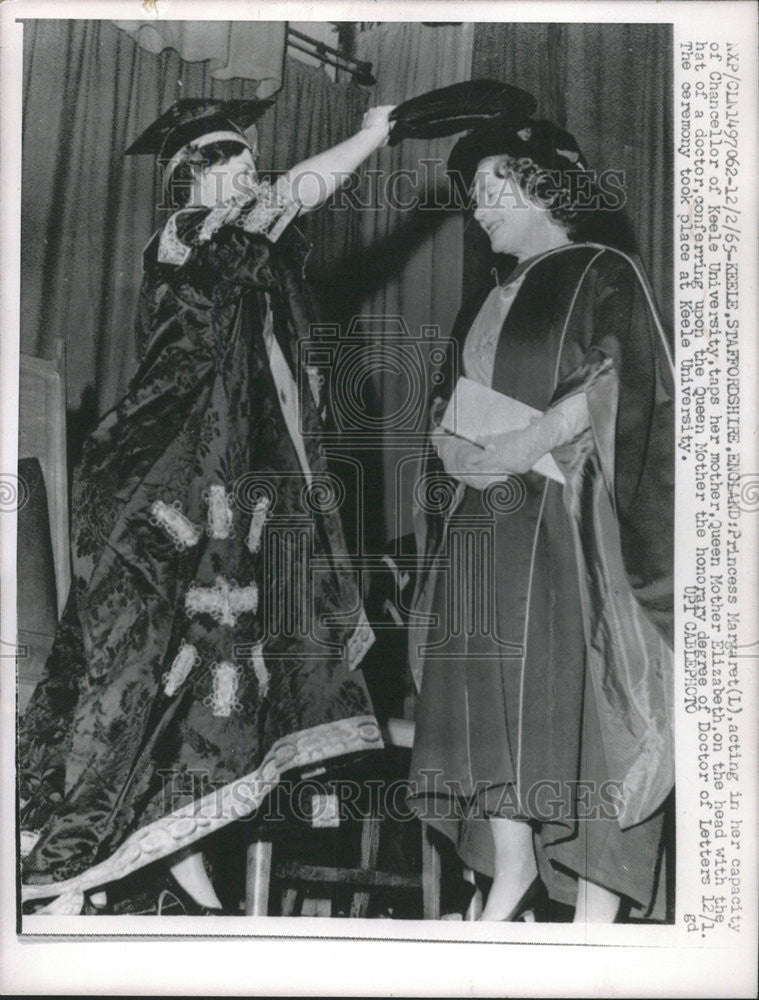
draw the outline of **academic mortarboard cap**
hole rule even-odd
[[[389,116],[394,123],[388,145],[394,145],[406,138],[432,138],[446,136],[497,120],[524,120],[534,113],[537,105],[533,96],[525,91],[504,82],[486,79],[477,79],[439,88],[413,98],[397,106]]]
[[[150,154],[169,160],[183,147],[213,133],[228,133],[229,138],[239,137],[240,142],[248,145],[244,132],[273,102],[254,99],[216,100],[201,98],[184,98],[177,101],[146,129],[125,151],[125,155]]]

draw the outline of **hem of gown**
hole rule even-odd
[[[644,888],[632,878],[627,876],[616,866],[601,862],[586,866],[586,870],[579,874],[568,865],[550,857],[550,847],[548,851],[537,851],[539,873],[545,884],[551,899],[564,905],[575,907],[578,877],[626,898],[645,916],[652,909],[658,880],[658,871],[652,874],[651,884]],[[461,840],[461,821],[433,819],[423,819],[423,821],[451,842],[461,862],[468,868],[488,878],[494,878],[494,855],[481,852],[472,840]],[[567,827],[561,840],[572,839],[572,830]]]
[[[640,886],[620,875],[619,870],[602,864],[593,867],[587,872],[580,876],[569,867],[546,857],[545,867],[539,867],[540,875],[547,887],[551,899],[561,904],[572,907],[577,906],[578,879],[582,877],[585,881],[608,891],[628,901],[644,917],[649,913],[653,906],[656,889],[656,881],[643,893]]]
[[[461,862],[468,868],[488,878],[493,878],[495,874],[495,859],[492,838],[487,835],[483,838],[479,831],[486,828],[488,816],[468,817],[446,817],[425,815],[421,804],[412,800],[409,804],[421,822],[447,838],[452,844]],[[556,837],[560,839],[572,838],[572,826],[556,823]],[[535,821],[527,817],[518,817],[513,821],[527,823],[534,828]]]
[[[283,737],[276,741],[255,770],[211,793],[186,805],[132,833],[111,856],[75,876],[58,882],[26,883],[21,886],[21,902],[55,897],[49,912],[56,913],[75,907],[84,892],[120,879],[146,865],[169,856],[233,822],[253,815],[278,783],[285,772],[365,750],[379,750],[384,746],[376,719],[371,715],[362,715],[321,724]],[[46,907],[37,913],[46,913]]]

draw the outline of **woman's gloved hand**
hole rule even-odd
[[[446,471],[453,478],[477,489],[483,489],[487,484],[483,475],[479,474],[473,475],[476,470],[476,463],[484,453],[484,449],[437,427],[431,432],[431,442],[443,464]]]
[[[513,474],[523,474],[529,471],[543,455],[572,440],[590,424],[585,395],[580,392],[561,401],[525,428],[481,438],[482,449],[449,435],[453,443],[443,442],[435,445],[449,474],[471,486],[480,490]]]

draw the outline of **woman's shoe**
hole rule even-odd
[[[239,913],[219,907],[210,907],[197,903],[193,897],[183,888],[173,875],[169,872],[166,885],[159,893],[156,904],[156,915],[220,916],[239,915]]]
[[[538,874],[525,891],[511,912],[503,919],[507,922],[547,922],[549,897],[546,888]]]
[[[81,912],[82,915],[113,915],[113,907],[108,897],[104,904],[98,905],[93,904],[91,894],[85,894],[83,906]]]

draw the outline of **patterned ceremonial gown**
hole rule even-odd
[[[169,244],[157,234],[146,249],[137,327],[140,364],[127,392],[88,439],[73,485],[72,588],[47,667],[23,720],[19,742],[21,828],[39,837],[23,865],[23,898],[65,896],[76,913],[82,894],[192,843],[235,819],[252,815],[283,774],[308,764],[382,747],[362,676],[350,672],[373,640],[347,555],[340,520],[341,489],[327,468],[322,444],[319,387],[299,365],[298,342],[308,335],[311,316],[302,277],[285,248],[234,225],[224,226],[204,241],[199,236],[206,211],[172,216]]]

